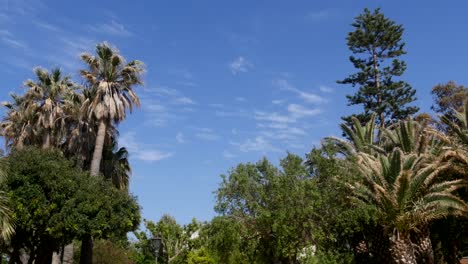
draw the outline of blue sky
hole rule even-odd
[[[143,103],[120,127],[120,143],[130,150],[133,173],[130,190],[138,196],[145,218],[156,220],[164,213],[169,213],[185,224],[193,217],[209,221],[214,215],[215,192],[221,175],[240,162],[256,161],[264,155],[276,163],[288,151],[302,155],[306,153],[325,136],[340,135],[339,127],[340,117],[360,109],[346,106],[345,95],[354,92],[353,88],[336,85],[336,81],[355,71],[350,63],[345,38],[353,18],[365,8],[381,7],[386,15],[404,25],[408,68],[404,77],[417,91],[417,105],[427,112],[431,103],[430,90],[435,84],[451,80],[468,85],[468,21],[466,17],[467,1],[203,1],[46,1],[0,0],[0,73],[2,77],[0,99],[7,100],[9,92],[22,93],[22,81],[33,77],[32,68],[39,65],[47,68],[58,66],[81,82],[76,72],[83,66],[77,56],[84,51],[92,51],[96,43],[106,40],[117,47],[126,58],[142,60],[146,64],[145,85],[136,89]]]

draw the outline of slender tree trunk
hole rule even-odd
[[[85,235],[83,239],[82,240],[81,251],[80,260],[80,264],[91,264],[92,262],[92,257],[93,251],[92,253],[93,247],[93,243],[91,235]]]
[[[102,157],[103,148],[106,132],[106,128],[107,128],[106,124],[104,120],[101,120],[98,129],[94,151],[92,159],[90,172],[92,176],[96,176],[99,175],[100,167],[100,165]]]
[[[39,254],[38,255],[34,261],[35,264],[51,264],[52,262],[53,255],[53,251],[47,250],[46,252],[45,250]]]
[[[391,264],[417,264],[412,243],[408,235],[402,234],[397,231],[390,243],[390,248]]]
[[[50,135],[49,131],[46,131],[46,132],[43,137],[43,143],[42,148],[44,149],[48,149],[50,146]]]
[[[380,81],[379,70],[378,66],[377,57],[375,50],[372,50],[373,65],[374,73],[374,80],[377,92],[377,103],[379,110],[380,108],[378,115],[380,126],[380,128],[383,128],[385,125],[385,118],[383,110],[381,108],[383,102],[382,101],[382,97]],[[378,137],[380,140],[381,130],[381,129],[378,130]]]
[[[24,147],[24,138],[21,134],[17,142],[15,147],[16,147],[17,150],[22,150]]]

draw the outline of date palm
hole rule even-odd
[[[376,132],[376,115],[374,114],[368,122],[363,126],[359,120],[355,116],[351,117],[352,123],[353,124],[351,127],[344,124],[340,124],[344,134],[349,140],[345,140],[340,138],[332,137],[325,138],[327,141],[331,142],[336,145],[341,153],[346,156],[350,156],[354,155],[359,152],[373,153],[376,152],[383,152],[377,145]]]
[[[453,158],[453,160],[457,162],[455,164],[463,174],[467,175],[468,159],[468,96],[466,96],[462,110],[458,111],[454,110],[454,116],[452,121],[451,116],[447,114],[441,117],[441,121],[447,125],[452,133],[449,137],[450,143],[451,141],[451,146],[446,153],[446,157]]]
[[[418,122],[411,118],[406,119],[408,120],[402,120],[386,128],[381,128],[382,133],[381,142],[382,148],[387,152],[391,152],[394,148],[398,147],[405,153],[415,153],[419,155],[423,155],[427,154],[436,157],[441,153],[443,147],[446,143],[442,134],[438,131],[421,122]]]
[[[36,104],[36,111],[37,119],[36,123],[37,129],[42,135],[42,148],[48,148],[52,145],[57,146],[57,141],[55,136],[57,133],[57,120],[63,116],[63,109],[65,97],[72,93],[75,85],[69,76],[64,76],[59,68],[53,68],[50,72],[45,69],[39,67],[34,69],[37,80],[27,80],[24,85],[29,88],[25,95],[26,100],[28,100]]]
[[[362,176],[362,181],[351,185],[353,201],[375,206],[381,223],[387,234],[391,235],[390,244],[390,253],[393,263],[401,263],[416,264],[416,257],[415,252],[425,252],[425,256],[429,258],[428,263],[431,263],[432,249],[427,227],[432,221],[453,214],[466,214],[467,206],[463,200],[452,193],[458,189],[467,185],[463,180],[444,181],[440,179],[443,172],[450,167],[449,163],[429,158],[425,155],[419,155],[415,153],[404,153],[400,148],[396,148],[389,154],[370,155],[362,152],[357,155],[356,165]],[[425,248],[419,249],[414,247],[411,240],[411,234],[424,232],[423,237]]]
[[[141,75],[144,71],[142,62],[135,60],[127,63],[117,50],[113,49],[106,43],[97,44],[95,56],[85,53],[81,55],[81,59],[87,64],[88,69],[80,71],[81,75],[96,92],[95,96],[85,101],[82,108],[87,111],[89,118],[95,118],[98,125],[97,134],[90,169],[91,174],[95,176],[99,174],[103,150],[107,129],[112,123],[117,123],[125,119],[127,111],[132,111],[133,106],[139,106],[139,99],[133,89],[135,85],[142,84]]]

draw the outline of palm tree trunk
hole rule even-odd
[[[416,259],[411,241],[408,235],[403,234],[398,232],[397,231],[390,244],[390,248],[391,264],[417,264]]]
[[[50,135],[49,131],[46,131],[46,132],[43,137],[43,143],[42,148],[44,149],[48,149],[50,146]]]
[[[107,126],[104,120],[101,120],[98,129],[94,151],[92,160],[91,164],[90,175],[95,176],[99,175],[101,159],[102,159],[102,155]]]
[[[414,245],[416,258],[418,263],[425,264],[434,264],[434,254],[430,237],[430,231],[428,226],[425,226],[421,228],[419,233],[415,233],[412,237],[412,241]]]

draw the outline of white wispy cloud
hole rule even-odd
[[[221,138],[220,137],[220,136],[214,133],[210,132],[199,132],[195,134],[195,138],[196,137],[199,139],[209,141],[215,141]]]
[[[114,19],[113,18],[110,22],[96,25],[92,25],[88,27],[95,32],[105,34],[123,37],[128,37],[134,35],[128,30],[127,30],[125,26]]]
[[[196,130],[195,134],[194,134],[196,138],[207,141],[215,141],[219,139],[220,139],[220,137],[213,129],[205,127],[196,127],[195,130]]]
[[[42,29],[50,31],[59,32],[57,31],[62,31],[61,28],[55,25],[52,25],[52,24],[37,20],[34,23],[35,26]]]
[[[166,126],[179,120],[186,119],[188,113],[196,111],[195,107],[197,104],[193,99],[183,94],[178,90],[170,88],[166,86],[160,86],[148,86],[143,88],[143,91],[140,95],[142,103],[142,108],[145,115],[145,122],[150,125],[155,126]]]
[[[181,96],[183,97],[176,98],[174,101],[175,104],[190,105],[196,104],[195,101],[194,101],[190,98],[185,96]]]
[[[322,110],[317,108],[313,109],[308,108],[298,104],[289,104],[288,106],[288,110],[291,114],[297,118],[300,118],[306,116],[314,116],[318,114],[322,113]]]
[[[258,136],[253,139],[248,138],[245,142],[241,143],[231,143],[238,146],[240,151],[245,152],[252,152],[252,151],[265,153],[270,152],[280,152],[281,150],[273,145],[273,144],[266,139],[262,136]]]
[[[5,36],[0,38],[3,43],[9,46],[14,48],[25,49],[28,47],[26,43],[20,40],[12,38],[12,37]]]
[[[242,97],[236,97],[235,100],[239,102],[245,102],[246,100],[246,98]]]
[[[222,154],[224,158],[229,159],[235,158],[237,156],[235,155],[230,152],[225,150]]]
[[[327,102],[327,100],[319,95],[307,92],[305,92],[295,87],[286,80],[284,79],[278,79],[273,81],[273,83],[281,89],[287,91],[291,91],[297,94],[301,98],[305,101],[309,103],[314,103],[316,104],[323,103]]]
[[[294,117],[287,115],[283,115],[276,113],[278,112],[267,113],[269,112],[256,111],[255,114],[254,118],[257,120],[264,121],[269,121],[277,123],[292,123],[296,122],[296,119]]]
[[[158,96],[159,97],[164,98],[164,101],[170,103],[178,105],[193,105],[197,103],[191,98],[182,94],[180,91],[164,86],[154,86],[156,87],[145,88],[145,92],[149,93],[149,94]]]
[[[133,158],[144,161],[150,161],[148,162],[158,161],[169,158],[173,156],[173,152],[166,152],[154,149],[140,143],[136,139],[136,134],[133,132],[128,132],[119,137],[119,145],[127,148],[130,154],[130,157]]]
[[[175,137],[177,142],[180,143],[180,144],[185,142],[185,138],[183,134],[184,133],[179,132],[175,135],[177,136]]]
[[[285,100],[274,100],[273,99],[272,104],[278,105],[282,105],[281,104],[285,103]]]
[[[229,67],[231,71],[234,75],[240,73],[244,72],[248,72],[253,66],[247,59],[241,56],[237,58],[229,64]]]
[[[60,34],[51,47],[54,50],[48,54],[45,54],[46,59],[51,62],[62,66],[68,71],[74,71],[82,67],[79,57],[82,52],[93,53],[93,51],[97,42],[93,39],[92,39],[78,35],[68,34]]]
[[[226,106],[224,104],[216,103],[212,103],[208,105],[211,107],[216,108],[223,108]]]
[[[326,93],[330,93],[334,92],[334,89],[330,87],[326,86],[320,86],[319,88],[321,92]]]
[[[222,110],[217,110],[214,112],[216,116],[221,117],[244,117],[248,116],[248,114],[244,109],[228,110],[224,110],[220,109]]]

